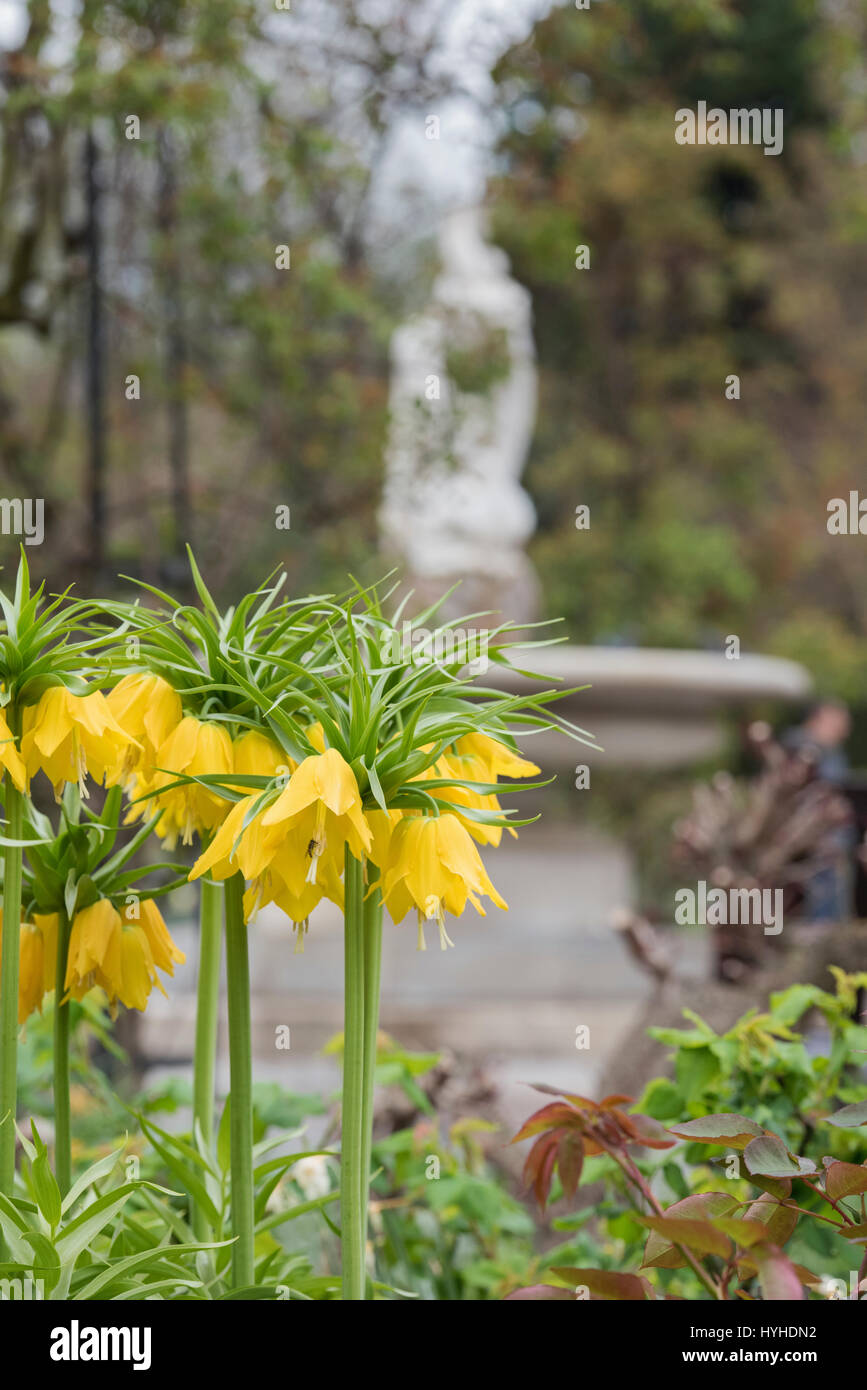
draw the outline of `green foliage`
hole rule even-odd
[[[275,525],[275,507],[290,507],[296,581],[363,561],[375,532],[374,512],[386,421],[386,362],[393,298],[379,286],[365,259],[373,151],[384,138],[393,87],[392,30],[358,25],[363,52],[349,38],[331,61],[297,16],[240,0],[189,0],[168,4],[109,0],[68,17],[62,4],[32,0],[22,8],[20,45],[13,43],[0,103],[0,164],[11,213],[0,236],[0,391],[3,401],[0,441],[10,477],[23,494],[44,496],[53,544],[41,556],[53,580],[89,565],[81,542],[89,447],[85,413],[72,410],[87,356],[81,336],[86,294],[85,141],[90,136],[100,192],[102,309],[111,350],[102,367],[103,447],[120,506],[103,506],[100,546],[140,572],[157,577],[185,541],[194,492],[197,540],[222,583],[247,578],[251,553],[257,566],[278,559],[288,538]],[[377,74],[378,100],[356,106],[349,86],[368,63]],[[345,33],[355,24],[355,0],[336,0],[327,30]],[[123,390],[131,372],[145,384],[148,411],[131,410]],[[277,246],[291,247],[291,271],[276,266]],[[174,441],[166,463],[165,430]],[[340,62],[342,81],[328,68]]]
[[[206,1296],[192,1258],[208,1249],[174,1221],[164,1198],[171,1195],[166,1189],[138,1178],[117,1182],[120,1152],[112,1153],[86,1168],[63,1199],[48,1160],[47,1149],[33,1124],[31,1142],[19,1135],[26,1157],[23,1172],[24,1193],[11,1199],[0,1195],[0,1225],[5,1245],[6,1260],[0,1267],[0,1278],[35,1290],[25,1296],[64,1301],[132,1297]],[[176,1239],[178,1232],[189,1239]]]
[[[496,100],[503,117],[502,174],[492,194],[493,226],[518,278],[532,291],[542,396],[527,479],[541,522],[532,550],[550,612],[565,613],[577,639],[719,648],[725,635],[738,632],[743,645],[806,661],[826,688],[855,698],[863,688],[865,605],[852,542],[826,534],[827,502],[858,484],[851,463],[867,424],[861,381],[860,322],[867,289],[861,253],[867,180],[854,135],[863,125],[865,4],[853,5],[844,23],[816,0],[706,0],[700,5],[659,0],[623,0],[583,15],[559,5],[497,64]],[[674,140],[674,113],[701,100],[724,109],[769,104],[785,112],[785,145],[778,159],[753,146],[681,147]],[[590,528],[575,532],[577,504],[590,505]],[[725,399],[728,376],[741,377],[740,400]],[[577,245],[590,247],[590,269],[575,269]]]
[[[400,1131],[374,1144],[374,1167],[382,1169],[374,1181],[371,1211],[374,1233],[374,1253],[378,1279],[425,1300],[497,1300],[520,1284],[532,1259],[533,1222],[523,1205],[515,1199],[485,1161],[476,1137],[495,1127],[469,1116],[452,1126],[446,1140],[440,1139],[433,1121]]]
[[[440,619],[445,596],[412,617],[416,629],[431,625],[431,651],[443,650],[442,658],[419,660],[401,644],[401,626],[411,594],[407,594],[391,616],[386,616],[397,585],[388,581],[363,588],[355,582],[348,594],[287,601],[279,598],[285,576],[267,581],[224,612],[218,608],[188,548],[193,581],[201,606],[183,605],[161,590],[145,585],[161,606],[156,610],[119,602],[102,605],[119,623],[113,638],[119,650],[135,633],[138,659],[171,682],[200,715],[242,728],[266,729],[290,759],[300,760],[318,751],[310,736],[311,725],[321,725],[328,744],[350,764],[365,806],[386,810],[410,808],[436,814],[452,809],[446,790],[459,784],[484,794],[532,790],[547,783],[475,782],[449,777],[420,778],[455,740],[472,733],[485,733],[517,753],[516,733],[555,728],[576,742],[594,746],[589,734],[550,708],[573,691],[554,688],[508,696],[495,686],[482,686],[466,670],[466,651],[452,636],[469,618]],[[528,638],[527,626],[503,621],[487,632],[487,656],[492,665],[528,674],[529,652],[561,640],[553,637]],[[198,781],[232,801],[261,792],[247,820],[282,789],[284,775],[178,776],[171,788]],[[462,815],[481,824],[521,826],[513,810],[462,805]]]
[[[10,597],[0,589],[0,607],[2,611],[2,629],[0,633],[0,706],[17,735],[21,706],[36,702],[46,689],[61,684],[77,694],[84,694],[96,673],[95,641],[92,623],[98,610],[95,604],[68,599],[67,595],[48,595],[44,581],[33,587],[26,553],[22,545],[13,592]]]
[[[793,1146],[817,1161],[833,1138],[838,1155],[849,1157],[843,1136],[828,1134],[829,1115],[841,1103],[851,1103],[867,1099],[867,1083],[852,1068],[858,1057],[867,1054],[867,1028],[855,1020],[857,989],[867,986],[867,974],[849,976],[834,967],[835,993],[799,983],[770,996],[768,1012],[750,1011],[721,1036],[688,1009],[684,1014],[693,1026],[688,1029],[649,1029],[650,1036],[674,1048],[673,1080],[658,1078],[651,1082],[638,1102],[639,1108],[663,1122],[727,1110],[750,1115],[758,1124],[772,1129]],[[851,1153],[858,1153],[858,1135],[851,1135]],[[820,1026],[805,1033],[808,1019],[816,1019]]]
[[[130,863],[149,838],[155,821],[149,820],[133,834],[121,826],[122,796],[120,786],[111,787],[98,813],[83,803],[75,785],[66,784],[60,803],[59,822],[56,835],[50,819],[28,801],[24,824],[27,858],[24,864],[24,916],[28,919],[32,910],[43,914],[64,912],[71,918],[101,898],[114,899],[120,910],[130,894],[137,900],[163,896],[187,880],[183,866],[165,862]],[[142,882],[155,874],[164,881],[150,884]],[[175,878],[166,881],[165,872],[174,872]],[[123,838],[115,850],[118,834]],[[0,845],[8,843],[0,836]]]
[[[491,1122],[468,1115],[454,1122],[443,1139],[433,1108],[420,1083],[438,1061],[437,1054],[412,1053],[381,1036],[376,1071],[377,1087],[396,1086],[422,1117],[414,1126],[396,1131],[374,1143],[371,1212],[376,1273],[380,1284],[424,1300],[497,1300],[521,1283],[532,1260],[533,1221],[485,1157],[484,1140],[498,1129]]]
[[[75,1080],[74,1129],[79,1164],[70,1212],[83,1213],[93,1201],[114,1192],[120,1205],[73,1264],[68,1283],[73,1298],[87,1297],[90,1278],[103,1278],[94,1297],[204,1299],[226,1297],[232,1244],[228,1174],[228,1106],[213,1151],[174,1129],[173,1117],[190,1102],[190,1085],[172,1078],[124,1101],[89,1057],[94,1031],[114,1047],[106,1016],[88,999],[73,1007],[72,1063]],[[519,1286],[538,1263],[533,1253],[534,1221],[484,1155],[483,1142],[494,1126],[468,1116],[456,1122],[441,1140],[423,1084],[439,1055],[409,1051],[383,1036],[376,1071],[377,1093],[394,1087],[420,1115],[419,1123],[387,1135],[373,1146],[373,1216],[374,1292],[378,1298],[492,1300]],[[305,1125],[326,1119],[333,1097],[294,1094],[273,1083],[254,1084],[256,1259],[258,1298],[325,1299],[339,1297],[337,1211],[337,1156],[325,1141],[315,1150],[304,1145]],[[22,1051],[21,1090],[24,1110],[50,1118],[51,1010],[30,1019]],[[20,1217],[43,1229],[26,1164],[24,1182],[13,1206]],[[310,1154],[319,1161],[318,1178],[329,1190],[308,1192],[294,1165]],[[199,1249],[190,1227],[194,1205],[205,1211],[214,1238]],[[25,1280],[37,1267],[22,1258],[0,1268],[0,1278]],[[140,1260],[126,1272],[119,1262],[134,1255]],[[339,1037],[326,1051],[340,1053]]]
[[[82,1169],[63,1201],[48,1162],[48,1152],[33,1123],[33,1143],[18,1135],[26,1156],[18,1190],[12,1200],[0,1197],[0,1228],[6,1240],[7,1260],[0,1267],[0,1278],[35,1286],[42,1293],[22,1295],[53,1299],[124,1298],[195,1299],[243,1298],[304,1300],[331,1297],[339,1293],[340,1279],[326,1271],[314,1272],[311,1256],[280,1243],[289,1222],[314,1219],[339,1199],[337,1190],[307,1200],[290,1175],[298,1160],[330,1150],[301,1150],[273,1155],[300,1136],[298,1122],[325,1109],[319,1097],[277,1096],[270,1087],[256,1097],[253,1128],[260,1137],[274,1124],[295,1121],[296,1128],[259,1138],[254,1148],[256,1232],[255,1288],[229,1289],[232,1238],[228,1164],[228,1103],[214,1150],[158,1126],[152,1116],[159,1110],[175,1111],[179,1097],[171,1086],[143,1095],[141,1112],[130,1111],[107,1087],[92,1119],[91,1141],[101,1149],[110,1135],[110,1150]],[[213,1237],[204,1242],[196,1238],[191,1225],[194,1205],[205,1213]],[[124,1148],[114,1147],[123,1129],[128,1135]],[[137,1134],[129,1138],[130,1118],[135,1118]],[[88,1077],[99,1095],[98,1072]]]
[[[748,1013],[721,1036],[688,1010],[691,1029],[652,1029],[651,1034],[674,1047],[673,1076],[653,1079],[632,1112],[620,1109],[625,1097],[610,1097],[599,1103],[562,1093],[530,1119],[516,1138],[536,1137],[525,1164],[525,1180],[534,1186],[539,1203],[574,1199],[580,1182],[601,1187],[601,1197],[551,1224],[567,1238],[545,1256],[542,1285],[531,1285],[511,1296],[552,1298],[558,1289],[586,1286],[591,1298],[631,1299],[728,1297],[797,1299],[829,1296],[828,1279],[842,1280],[850,1298],[852,1274],[861,1262],[867,1231],[864,1203],[867,1198],[867,1084],[857,1076],[858,1058],[867,1048],[867,1030],[852,1018],[867,976],[834,970],[835,993],[799,984],[771,996],[767,1014]],[[827,1035],[819,1039],[795,1030],[810,1017],[820,1018]]]

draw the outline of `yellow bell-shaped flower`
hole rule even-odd
[[[44,994],[54,988],[56,965],[57,935],[57,916],[52,914],[34,914],[33,919],[20,923],[19,949],[18,1022],[21,1026],[37,1008],[41,1013]],[[0,961],[2,961],[2,932],[3,914],[0,908]]]
[[[402,818],[392,837],[390,863],[382,882],[383,899],[393,920],[399,922],[414,905],[417,910],[419,925],[419,949],[425,949],[423,930],[424,921],[437,921],[442,949],[451,944],[445,930],[444,915],[446,911],[455,916],[460,916],[469,900],[480,914],[486,915],[478,898],[486,894],[499,908],[507,909],[507,905],[488,878],[477,849],[466,829],[455,814],[443,814],[438,817],[420,816]]]
[[[153,775],[157,752],[183,716],[180,696],[168,682],[155,673],[144,671],[125,675],[106,696],[106,702],[113,716],[130,737],[131,741],[110,780],[123,782],[135,770],[138,774],[140,791],[144,781]]]
[[[510,748],[489,735],[482,733],[472,733],[461,737],[456,741],[455,748],[458,755],[477,759],[487,774],[484,778],[475,779],[492,782],[499,777],[515,779],[538,775],[541,769],[533,763],[522,758]]]
[[[157,973],[157,966],[173,975],[173,962],[182,962],[185,958],[175,945],[156,906],[149,899],[140,905],[141,918],[125,922],[109,900],[101,899],[76,914],[71,927],[65,987],[69,996],[80,999],[94,987],[103,988],[113,1010],[118,1002],[143,1012],[154,986],[165,992]]]
[[[243,775],[273,777],[282,772],[287,774],[294,770],[295,764],[269,736],[255,729],[248,729],[233,740],[233,755],[234,771]]]
[[[278,870],[279,854],[270,867],[252,882],[244,897],[245,920],[251,920],[263,905],[274,903],[292,920],[296,935],[296,952],[303,952],[304,940],[310,914],[324,897],[334,902],[342,909],[344,905],[343,883],[331,860],[320,861],[316,883],[304,882],[300,893],[296,893],[287,887]]]
[[[120,938],[123,924],[119,914],[108,899],[100,900],[77,913],[71,925],[65,984],[66,991],[77,999],[81,999],[92,988],[99,985],[111,994],[121,979]]]
[[[460,807],[476,808],[500,815],[501,807],[496,795],[492,793],[481,793],[468,786],[458,784],[450,786],[432,788],[431,793],[440,801],[446,802],[455,808],[455,813],[469,832],[478,843],[498,846],[501,840],[503,827],[485,823],[461,814]],[[494,780],[489,771],[488,764],[475,755],[454,752],[441,755],[436,762],[412,780],[453,779],[458,782],[490,782]],[[516,832],[510,826],[510,833],[516,838]],[[432,745],[428,745],[423,751],[429,751]]]
[[[87,796],[85,778],[88,773],[98,782],[102,782],[125,755],[130,742],[135,743],[116,720],[101,691],[78,697],[60,685],[46,689],[36,706],[24,707],[21,755],[30,778],[43,769],[51,782],[58,800],[66,783],[77,782],[82,795]]]
[[[154,899],[145,899],[139,906],[141,928],[147,939],[155,966],[170,976],[174,976],[174,963],[183,964],[186,958],[173,941],[161,913]]]
[[[379,809],[365,811],[366,818],[371,831],[372,840],[367,857],[381,871],[385,869],[389,862],[390,848],[393,834],[404,813],[398,810],[383,811]]]
[[[214,880],[223,880],[240,871],[246,879],[255,879],[267,869],[285,834],[280,827],[263,828],[261,813],[253,815],[253,809],[261,796],[258,792],[242,798],[234,804],[208,846],[195,862],[189,876],[192,881],[209,870]]]
[[[327,747],[324,730],[321,722],[316,721],[306,727],[305,732],[310,743],[316,748],[319,753],[324,753]]]
[[[158,769],[152,780],[152,788],[159,793],[152,802],[162,814],[158,832],[171,846],[180,836],[184,844],[192,844],[193,832],[213,831],[226,817],[231,803],[208,787],[194,782],[174,787],[170,785],[178,776],[225,776],[233,770],[233,745],[224,724],[185,716],[157,751],[156,760]]]
[[[44,992],[45,958],[43,934],[39,927],[30,922],[22,922],[20,930],[19,961],[18,1021],[21,1025],[37,1008],[41,1009]]]
[[[277,799],[262,817],[262,825],[266,832],[279,827],[290,842],[289,853],[281,855],[281,874],[291,892],[300,895],[304,882],[316,883],[319,860],[327,854],[335,866],[342,865],[345,844],[359,860],[372,846],[371,832],[363,811],[358,787],[353,771],[336,749],[327,749],[325,753],[312,755],[302,761]]]

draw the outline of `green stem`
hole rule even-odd
[[[230,1153],[232,1226],[236,1239],[233,1248],[233,1286],[237,1289],[254,1284],[254,1231],[251,1018],[250,983],[247,928],[243,910],[244,878],[239,872],[226,881],[225,890],[226,952],[230,1067]]]
[[[9,845],[4,850],[4,866],[2,960],[0,967],[0,1193],[8,1197],[12,1195],[15,1171],[15,1122],[17,1110],[17,1076],[18,1006],[22,865],[21,847]],[[17,790],[7,770],[5,777],[6,838],[13,840],[22,839],[23,795]]]
[[[193,1117],[200,1127],[206,1143],[210,1144],[213,1140],[220,973],[222,949],[222,888],[207,875],[200,880],[199,947],[193,1093]]]
[[[65,1196],[71,1184],[71,1133],[69,1051],[70,1029],[70,1001],[63,1002],[66,985],[67,958],[70,935],[70,924],[65,908],[60,908],[58,919],[55,983],[53,1085],[55,1132],[55,1172],[61,1195]]]
[[[193,1091],[194,1140],[198,1128],[206,1145],[212,1146],[214,1133],[215,1074],[218,1030],[218,1013],[222,942],[222,889],[208,876],[201,879],[200,900],[199,964],[198,974]],[[199,1239],[208,1240],[211,1234],[205,1214],[196,1203],[193,1210],[193,1227]]]
[[[379,1022],[382,934],[382,908],[380,891],[376,884],[379,877],[379,869],[367,861],[368,892],[363,905],[364,962],[364,1085],[362,1127],[363,1156],[362,1169],[363,1232],[366,1240],[368,1229],[368,1213],[371,1172],[371,1157],[374,1108],[374,1088]]]
[[[347,845],[345,852],[345,897],[344,920],[345,956],[343,1091],[342,1112],[341,1157],[342,1298],[349,1301],[363,1301],[365,1294],[365,1205],[363,1197],[367,1185],[362,1180],[364,1159],[363,1126],[365,1094],[364,1073],[365,1029],[365,994],[363,900],[363,865],[351,853]]]

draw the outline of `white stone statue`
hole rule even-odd
[[[429,306],[394,332],[391,348],[390,430],[380,522],[385,546],[401,562],[407,579],[426,601],[460,578],[463,582],[451,609],[492,608],[511,618],[528,619],[535,608],[535,578],[523,548],[535,526],[534,507],[519,482],[532,436],[536,403],[536,376],[529,293],[510,277],[507,256],[484,239],[481,209],[471,208],[452,213],[444,222],[439,235],[441,271],[435,281]]]

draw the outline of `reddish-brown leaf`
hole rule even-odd
[[[742,1149],[753,1139],[765,1134],[763,1128],[749,1118],[734,1113],[722,1113],[705,1116],[676,1125],[669,1125],[669,1132],[681,1138],[700,1143],[723,1144],[733,1149]]]
[[[628,1301],[646,1301],[648,1284],[638,1276],[632,1274],[586,1268],[556,1267],[551,1270],[556,1276],[569,1283],[576,1290],[583,1287],[588,1289],[592,1298],[605,1300]]]
[[[655,1118],[639,1113],[624,1116],[623,1118],[627,1121],[630,1133],[635,1135],[635,1142],[647,1147],[657,1149],[664,1149],[674,1147],[677,1141],[668,1137],[668,1131]]]
[[[670,1206],[665,1215],[673,1222],[677,1220],[691,1220],[705,1224],[713,1217],[726,1215],[736,1210],[738,1203],[731,1194],[712,1192],[699,1194],[691,1194]],[[669,1237],[652,1229],[645,1247],[643,1266],[672,1269],[682,1267],[686,1262],[684,1256],[673,1244]]]
[[[779,1248],[773,1246],[753,1251],[764,1301],[802,1301],[807,1297],[797,1268]]]
[[[523,1170],[523,1182],[528,1187],[535,1187],[540,1171],[544,1164],[549,1150],[553,1150],[555,1154],[560,1135],[559,1131],[552,1132],[548,1131],[536,1139],[527,1154]]]
[[[764,1193],[746,1211],[747,1218],[762,1223],[765,1227],[768,1240],[778,1247],[784,1246],[796,1228],[798,1220],[798,1212],[792,1205],[778,1200],[770,1194]]]
[[[542,1211],[546,1206],[559,1144],[564,1132],[560,1130],[554,1130],[539,1137],[533,1145],[526,1159],[523,1174],[524,1182],[527,1187],[532,1186],[536,1200]]]
[[[862,1241],[867,1239],[867,1223],[860,1223],[853,1225],[849,1225],[841,1228],[840,1234],[846,1239],[856,1241]]]
[[[679,1245],[704,1254],[711,1254],[727,1260],[733,1251],[730,1240],[707,1221],[661,1217],[638,1216],[637,1219],[651,1230],[664,1237],[668,1242]]]
[[[596,1102],[588,1098],[572,1093],[567,1093],[557,1088],[541,1083],[534,1083],[532,1088],[541,1093],[556,1096],[564,1099],[580,1109],[596,1112],[600,1107]]]
[[[827,1169],[825,1176],[825,1189],[828,1196],[833,1200],[867,1192],[867,1167],[835,1160]]]
[[[535,1112],[529,1118],[510,1142],[514,1144],[547,1130],[562,1126],[574,1127],[580,1130],[584,1123],[582,1118],[570,1105],[561,1102],[548,1105]]]
[[[581,1136],[573,1132],[569,1132],[560,1139],[557,1160],[560,1179],[566,1197],[573,1198],[577,1192],[584,1160],[584,1147]]]

